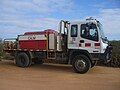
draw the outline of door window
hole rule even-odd
[[[98,33],[97,28],[95,24],[90,24],[89,26],[86,24],[82,24],[81,27],[81,37],[87,39],[95,41],[98,41]]]
[[[77,37],[78,27],[77,25],[72,25],[71,28],[71,37]]]

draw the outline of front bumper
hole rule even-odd
[[[110,46],[107,46],[106,51],[102,54],[100,54],[100,60],[104,61],[102,62],[105,63],[109,63],[111,61],[112,53],[112,49],[113,49],[112,45],[108,45]]]

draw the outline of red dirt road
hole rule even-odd
[[[104,67],[97,66],[89,70],[89,72],[85,74],[80,74],[74,73],[71,66],[51,64],[35,65],[30,66],[32,67],[26,68],[21,68],[14,65],[13,61],[0,61],[0,90],[120,90],[120,68],[116,68]]]

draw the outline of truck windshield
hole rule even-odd
[[[103,27],[101,23],[99,22],[98,21],[98,26],[101,36],[103,43],[108,43],[108,41],[107,36],[106,38],[103,31]]]
[[[105,39],[105,36],[103,31],[103,27],[101,23],[98,23],[98,27],[100,31],[100,33],[102,38]]]

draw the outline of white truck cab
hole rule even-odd
[[[92,20],[90,19],[85,20],[87,21],[77,22],[71,22],[70,25],[70,30],[68,36],[68,49],[77,49],[86,50],[90,53],[104,53],[108,45],[108,42],[102,30],[102,26],[97,20],[93,19]]]
[[[67,23],[69,24],[67,28],[68,28],[67,41],[67,50],[69,54],[69,63],[71,63],[72,64],[75,71],[80,73],[84,73],[90,68],[88,67],[93,67],[96,63],[97,61],[101,61],[105,63],[108,63],[110,60],[111,59],[112,47],[113,46],[109,45],[108,41],[103,32],[102,25],[100,22],[95,19],[94,19],[90,17],[91,18],[86,19],[85,21],[75,22],[71,22]]]

